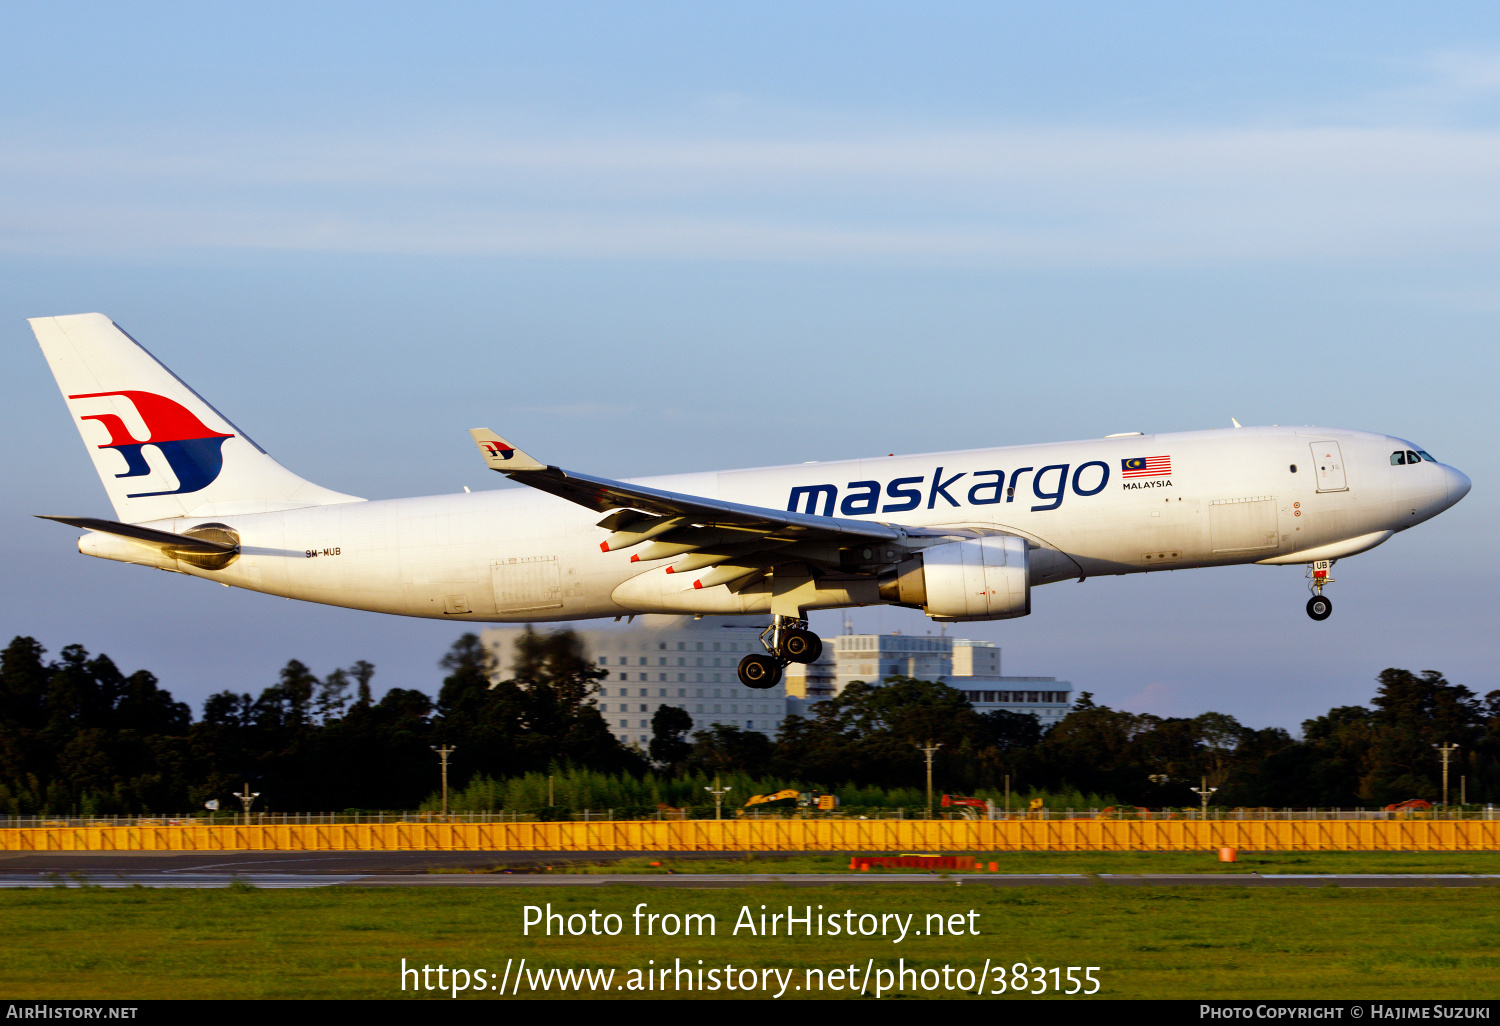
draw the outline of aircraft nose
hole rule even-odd
[[[1443,468],[1447,482],[1448,502],[1450,506],[1456,503],[1469,493],[1472,483],[1469,477],[1451,466],[1443,465]]]

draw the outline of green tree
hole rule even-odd
[[[706,729],[695,732],[687,766],[705,774],[726,774],[738,772],[754,775],[764,774],[771,763],[773,752],[772,741],[762,733],[727,724],[714,724]]]
[[[684,735],[693,728],[693,720],[686,710],[662,703],[655,712],[651,720],[652,736],[649,746],[649,754],[651,759],[669,771],[675,769],[689,757],[693,750],[693,745],[684,739]]]
[[[1482,704],[1469,688],[1448,682],[1440,672],[1429,670],[1418,674],[1392,668],[1382,671],[1374,700],[1370,751],[1360,783],[1360,795],[1372,803],[1385,804],[1416,797],[1438,800],[1441,792],[1441,763],[1435,745],[1459,743],[1462,751],[1473,751],[1485,735],[1486,722]]]

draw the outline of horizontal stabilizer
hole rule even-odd
[[[66,525],[120,536],[185,553],[220,554],[237,552],[239,546],[198,537],[194,537],[111,521],[92,518],[37,515],[42,519],[52,520]]]

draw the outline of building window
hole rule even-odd
[[[661,673],[659,676],[659,680],[665,682],[667,679],[667,674]]]

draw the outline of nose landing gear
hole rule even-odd
[[[1330,571],[1335,560],[1320,560],[1311,563],[1308,571],[1309,587],[1313,594],[1306,606],[1308,616],[1316,621],[1326,620],[1332,613],[1332,601],[1322,594],[1323,588],[1334,582]]]
[[[780,681],[784,666],[791,662],[812,663],[822,654],[822,640],[809,629],[807,619],[774,614],[771,625],[761,634],[761,640],[770,655],[753,654],[745,656],[738,665],[738,677],[743,685],[757,689],[769,689]]]

